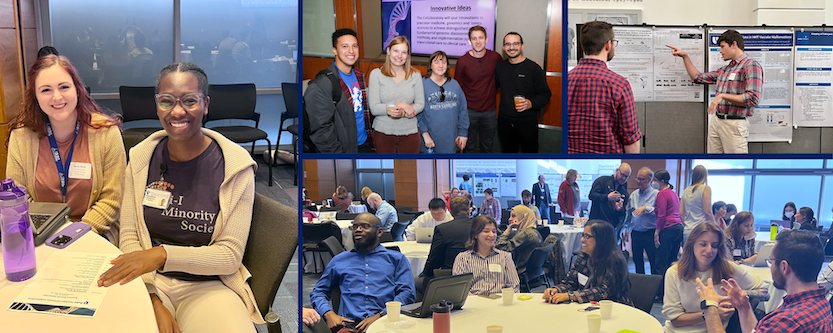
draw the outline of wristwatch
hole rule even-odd
[[[573,301],[574,293],[574,291],[568,291],[568,301],[571,302]]]
[[[382,311],[378,313],[380,317],[380,318],[386,316],[387,313],[386,310],[382,310]]]
[[[709,306],[713,306],[717,307],[718,305],[718,303],[714,301],[707,300],[703,300],[700,304],[700,308],[703,310],[707,309]]]

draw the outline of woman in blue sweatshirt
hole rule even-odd
[[[423,80],[423,84],[425,96],[425,106],[423,112],[417,114],[418,126],[422,142],[420,151],[424,153],[433,148],[433,153],[446,154],[455,153],[455,146],[461,150],[465,148],[468,133],[469,121],[465,96],[458,82],[452,79],[448,73],[448,57],[443,51],[436,51],[429,58],[429,69]]]

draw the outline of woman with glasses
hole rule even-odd
[[[420,143],[417,114],[423,111],[424,105],[423,81],[417,69],[411,66],[410,47],[408,40],[403,36],[396,36],[389,44],[384,65],[371,71],[369,76],[368,93],[368,104],[370,111],[375,117],[373,121],[373,139],[377,153],[419,153]]]
[[[14,180],[17,185],[24,186],[33,202],[65,202],[71,211],[70,219],[91,225],[93,231],[110,239],[114,244],[118,243],[118,216],[122,192],[121,186],[126,159],[118,122],[102,112],[89,95],[75,68],[66,57],[48,54],[37,59],[28,72],[29,84],[25,87],[23,107],[15,118],[9,123],[10,132],[6,142],[8,150],[6,177]]]
[[[483,215],[473,219],[469,239],[466,243],[466,251],[460,253],[456,256],[453,266],[453,275],[459,275],[472,272],[473,278],[469,294],[478,295],[500,294],[503,288],[513,288],[515,292],[519,292],[519,278],[512,258],[512,254],[495,248],[495,243],[498,236],[497,223],[492,217]]]
[[[731,278],[736,280],[741,289],[747,290],[751,298],[759,298],[766,293],[766,284],[759,278],[750,274],[743,268],[731,261],[724,242],[724,234],[714,223],[701,223],[694,228],[684,246],[682,255],[679,261],[667,270],[665,278],[664,295],[662,312],[667,318],[664,328],[665,332],[707,332],[701,301],[695,282],[698,277],[704,282],[711,278],[713,282]],[[718,307],[724,328],[735,311],[734,307],[722,305]],[[722,291],[717,292],[723,295]]]
[[[156,132],[131,149],[125,180],[125,190],[120,220],[123,226],[120,249],[125,253],[111,262],[115,265],[99,277],[98,285],[106,287],[141,277],[148,290],[160,332],[256,332],[253,323],[264,324],[247,279],[252,276],[242,262],[250,228],[254,197],[254,175],[256,164],[244,148],[215,132],[201,127],[201,119],[209,112],[208,80],[204,70],[191,63],[175,63],[165,67],[160,73],[156,87],[157,114],[164,130]]]
[[[451,154],[464,149],[467,141],[469,122],[466,99],[464,94],[458,82],[450,77],[448,70],[448,57],[443,51],[436,51],[429,58],[429,69],[423,80],[425,107],[422,113],[417,114],[418,125],[422,140],[420,152],[424,153],[429,152],[440,154]]]
[[[701,165],[697,165],[692,171],[691,176],[691,185],[685,188],[681,196],[680,209],[680,215],[684,223],[684,231],[683,241],[684,243],[687,239],[692,229],[701,223],[706,222],[716,223],[711,210],[711,189],[707,184],[708,170]]]
[[[545,290],[543,298],[546,302],[553,303],[574,302],[583,303],[602,300],[611,300],[623,304],[633,306],[633,303],[629,296],[630,282],[628,276],[627,262],[618,247],[615,238],[615,232],[611,224],[602,220],[591,220],[585,225],[581,240],[581,254],[576,260],[567,274],[559,284]]]
[[[657,216],[657,223],[654,238],[654,242],[657,249],[656,254],[657,271],[663,275],[671,264],[676,260],[683,237],[683,227],[679,211],[679,199],[673,189],[673,185],[669,184],[670,179],[670,175],[667,170],[659,170],[654,175],[652,186],[659,190],[655,203],[655,212]]]
[[[536,228],[537,219],[533,211],[529,208],[523,205],[518,205],[513,207],[510,213],[509,224],[505,231],[498,238],[495,247],[500,250],[511,252],[519,276],[524,273],[530,257],[535,248],[540,247],[543,241],[541,235]]]

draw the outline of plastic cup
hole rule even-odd
[[[401,302],[395,301],[389,301],[391,302],[386,302],[386,308],[388,321],[393,322],[398,322],[400,317]]]
[[[388,116],[394,117],[392,115],[392,113],[395,109],[396,111],[396,105],[394,104],[388,104],[386,105],[386,109]]]
[[[491,326],[487,326],[487,333],[502,333],[503,331],[503,326],[497,325],[489,325]]]
[[[513,304],[514,296],[514,289],[512,288],[503,288],[502,290],[502,294],[503,304],[506,305],[511,305]]]
[[[561,226],[563,226],[565,221],[563,219],[559,219],[558,221],[558,225]]]
[[[588,332],[591,333],[600,333],[601,323],[602,316],[597,314],[592,314],[587,316],[588,322]]]
[[[515,95],[514,98],[514,103],[516,108],[520,106],[520,104],[524,102],[525,98],[524,96],[520,95]]]
[[[542,219],[542,223],[545,225],[548,225],[548,219]]]
[[[601,315],[602,319],[609,319],[612,317],[612,313],[613,301],[611,300],[603,300],[599,302],[601,311]]]

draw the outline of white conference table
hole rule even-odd
[[[398,242],[388,242],[380,244],[383,246],[397,246],[400,248],[400,252],[406,256],[409,261],[412,273],[416,279],[421,273],[427,260],[431,245],[430,243],[418,243],[415,241],[400,241]]]
[[[758,277],[765,282],[769,284],[768,291],[770,297],[769,300],[764,303],[764,308],[766,313],[770,313],[783,303],[783,298],[786,294],[786,290],[780,290],[774,287],[771,274],[770,267],[754,267],[746,265],[740,265],[752,275]]]
[[[512,305],[504,306],[501,299],[490,299],[469,294],[463,309],[451,312],[451,333],[481,333],[486,331],[486,327],[492,325],[502,325],[504,333],[527,332],[567,332],[576,333],[587,332],[587,314],[600,314],[600,309],[589,312],[581,312],[577,310],[587,308],[589,303],[550,304],[543,301],[541,293],[519,295],[531,295],[532,299],[522,301],[517,299],[518,293]],[[614,333],[625,329],[642,333],[662,333],[663,329],[659,321],[649,314],[629,306],[614,302],[611,319],[602,319],[601,324],[601,333]],[[417,325],[409,329],[399,331],[411,333],[431,333],[433,329],[432,318],[416,318],[400,315],[400,320],[414,321]],[[394,331],[386,327],[389,318],[383,316],[369,327],[368,333],[376,333]]]
[[[556,224],[549,224],[550,233],[560,239],[563,245],[565,271],[569,271],[570,267],[569,266],[571,257],[574,252],[580,251],[581,247],[581,236],[583,232],[583,227],[579,227],[574,225],[566,225],[560,226]]]
[[[107,332],[158,332],[155,317],[148,292],[140,277],[124,285],[115,285],[110,287],[99,309],[93,318],[87,318],[12,311],[5,310],[23,289],[31,279],[23,282],[12,282],[7,280],[2,265],[0,266],[0,322],[3,326],[2,332],[57,332],[66,333],[75,332],[84,333]],[[123,253],[106,240],[93,232],[89,232],[64,249],[60,250],[44,245],[36,247],[37,266],[39,270],[52,254],[56,251],[103,253],[117,255]]]

